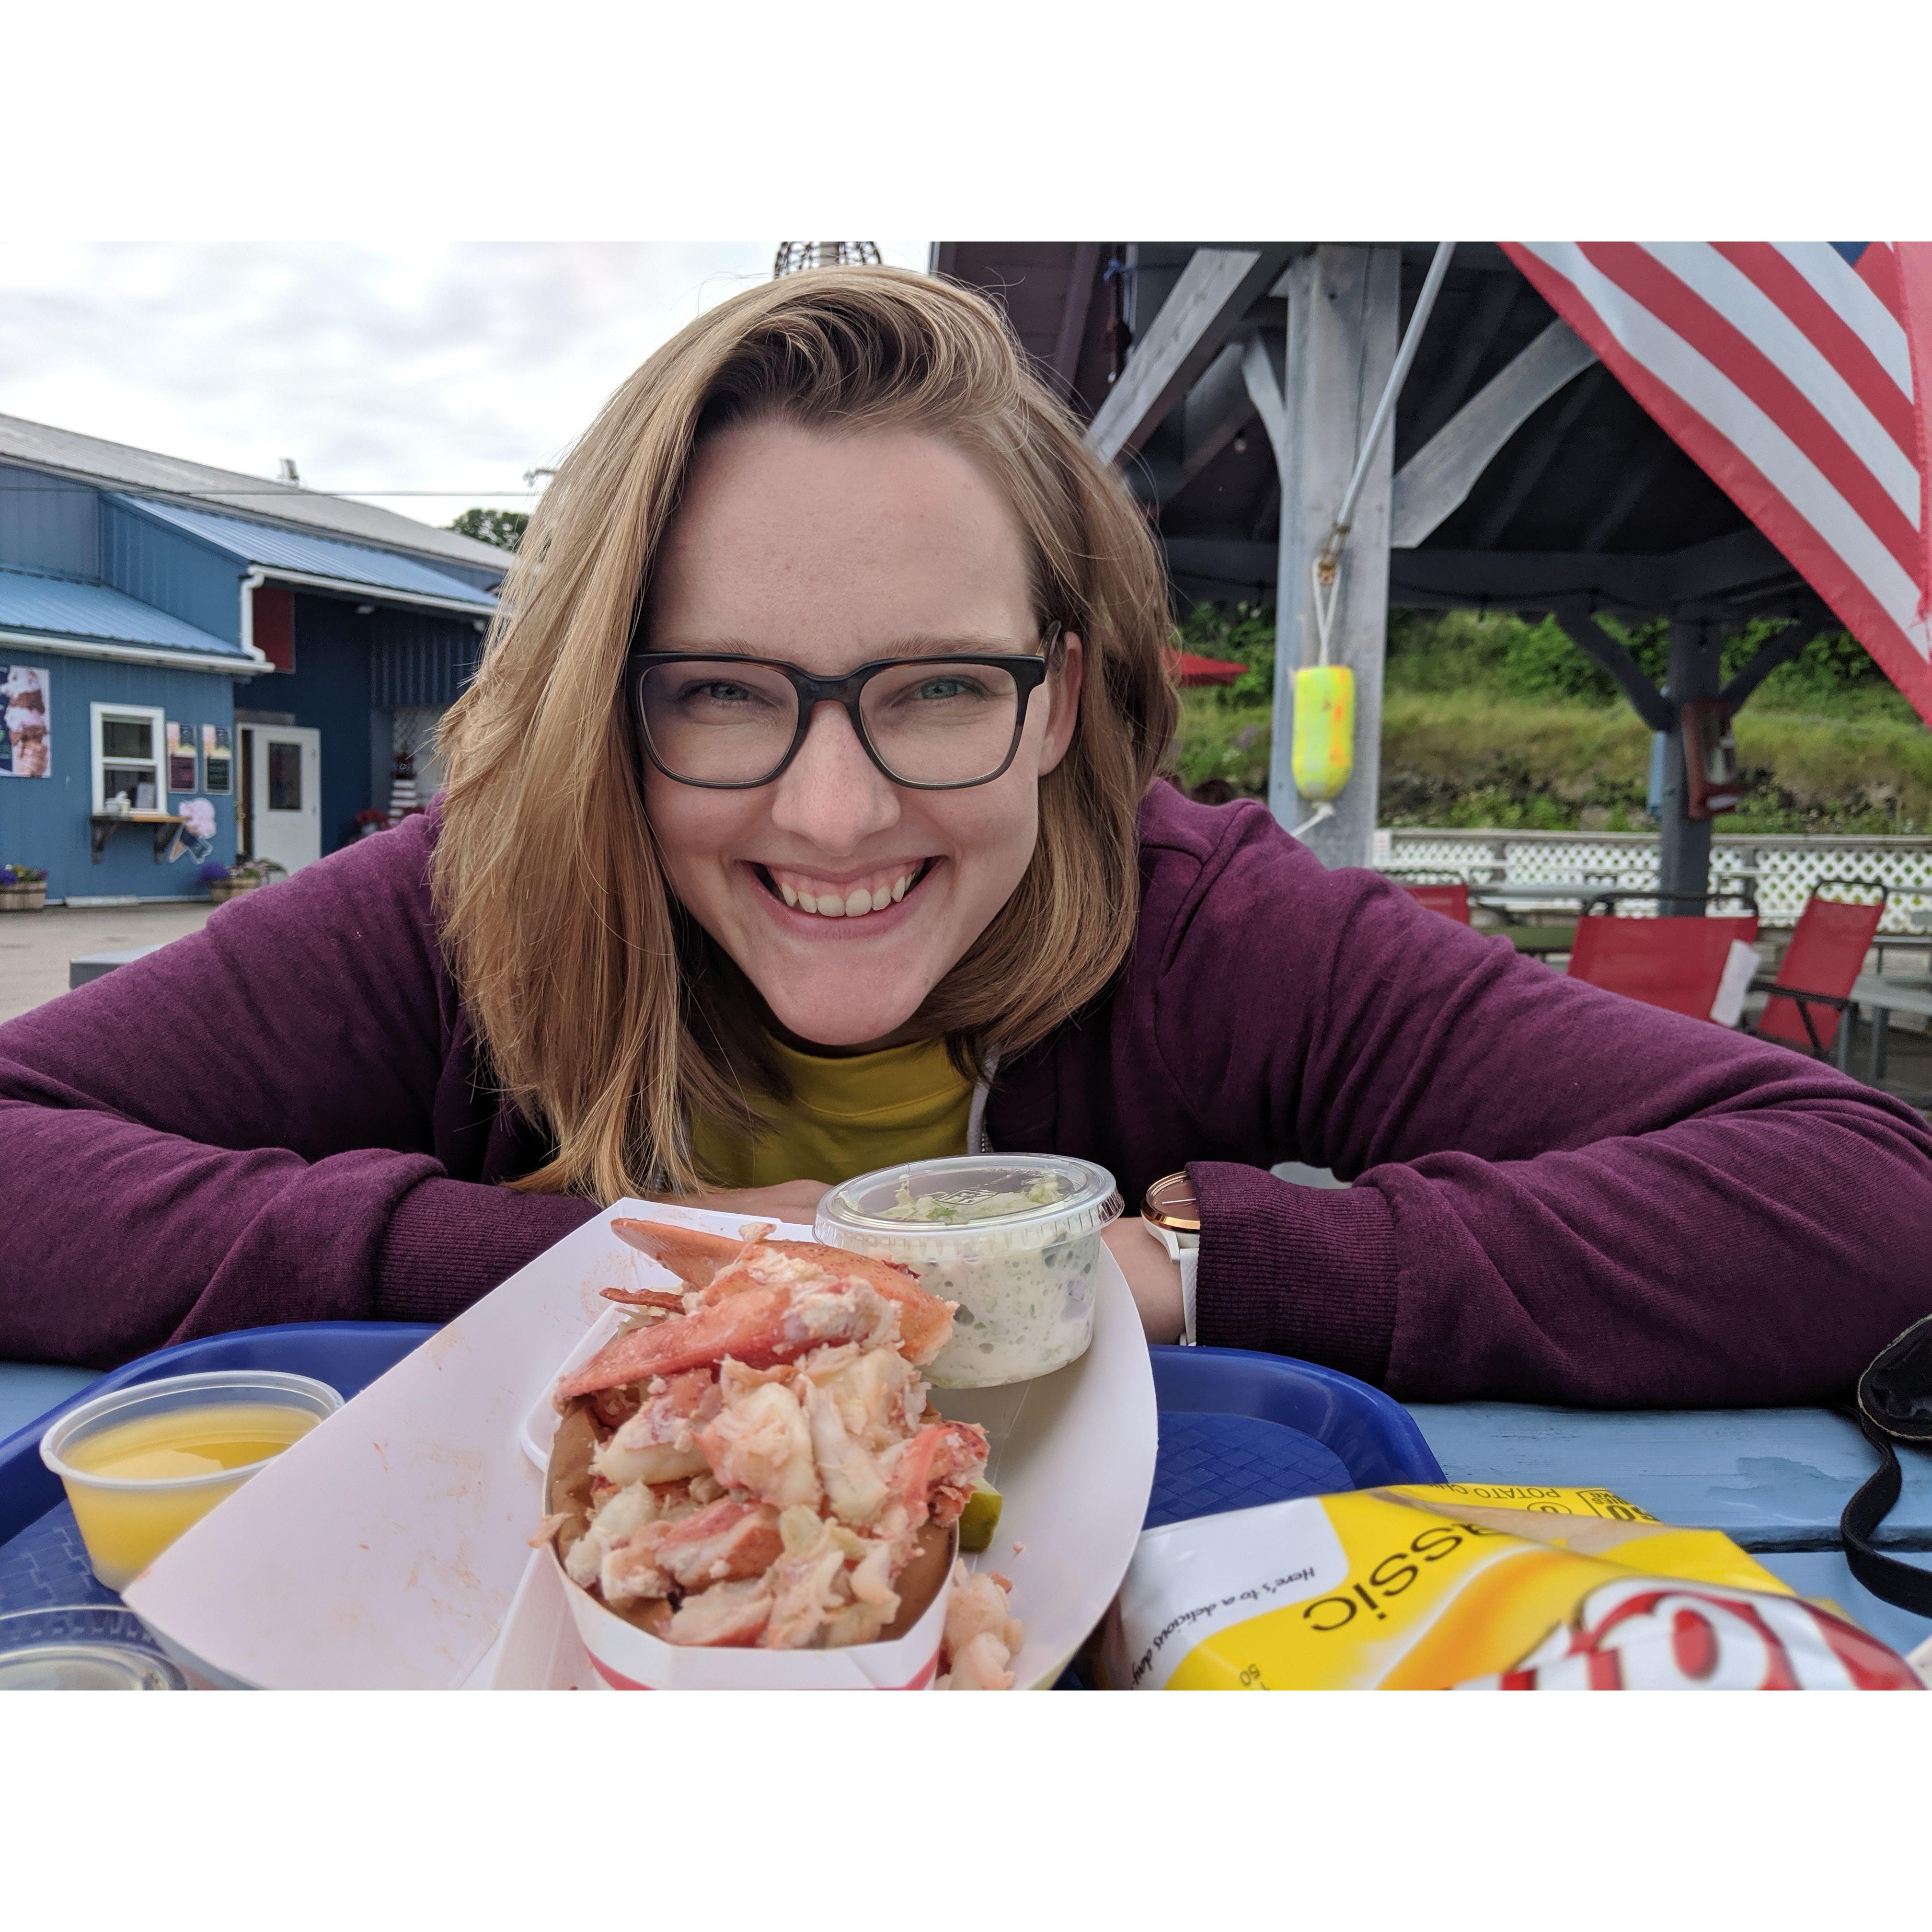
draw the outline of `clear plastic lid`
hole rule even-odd
[[[938,1263],[1040,1249],[1095,1234],[1118,1217],[1123,1204],[1112,1174],[1098,1165],[1066,1156],[1002,1154],[951,1157],[902,1164],[859,1176],[826,1194],[818,1208],[814,1232],[818,1240],[857,1252],[911,1263]]]
[[[177,1690],[186,1688],[184,1678],[176,1666],[156,1649],[145,1627],[134,1613],[117,1606],[63,1606],[0,1616],[0,1690]]]

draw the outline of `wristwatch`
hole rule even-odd
[[[1196,1342],[1196,1279],[1200,1235],[1199,1205],[1192,1184],[1185,1169],[1156,1180],[1147,1189],[1142,1209],[1142,1223],[1151,1236],[1159,1240],[1178,1267],[1181,1275],[1184,1312],[1182,1342],[1190,1346]]]

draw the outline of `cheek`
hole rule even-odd
[[[757,818],[757,808],[747,804],[751,794],[709,791],[674,782],[652,771],[645,780],[644,802],[666,874],[680,898],[694,911],[700,910],[708,888],[716,890],[717,870],[715,862],[742,840],[748,820]]]
[[[996,890],[1001,901],[1016,884],[1031,859],[1037,838],[1037,781],[1030,775],[1011,772],[993,784],[953,795],[956,802],[943,820],[949,849],[957,856],[966,878],[988,892]]]

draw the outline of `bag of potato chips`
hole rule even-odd
[[[1144,1533],[1101,1641],[1100,1674],[1112,1688],[1922,1689],[1911,1666],[1839,1615],[1802,1599],[1721,1533],[1667,1526],[1608,1490],[1448,1484],[1394,1487],[1300,1499],[1176,1523]]]

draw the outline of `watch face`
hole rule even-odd
[[[1144,1217],[1155,1224],[1179,1232],[1198,1232],[1200,1225],[1198,1204],[1192,1184],[1184,1170],[1155,1181],[1147,1190],[1142,1210]]]

